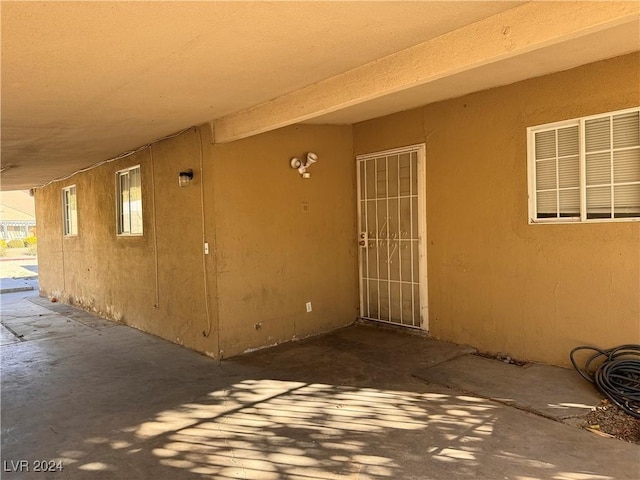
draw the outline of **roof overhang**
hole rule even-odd
[[[189,126],[212,121],[216,142],[228,142],[299,122],[353,123],[452,97],[513,82],[640,50],[640,2],[629,2],[145,2],[2,2],[2,169],[2,190],[33,187],[112,157]]]

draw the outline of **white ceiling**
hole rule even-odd
[[[525,2],[425,2],[313,2],[25,2],[1,1],[2,22],[2,190],[31,188],[190,126],[232,115],[397,52],[514,8]],[[467,73],[438,81],[435,90],[423,86],[357,104],[308,121],[350,123],[449,97],[640,49],[637,21],[594,33],[595,37],[569,40],[554,58],[532,52],[533,57],[512,58],[477,75]]]

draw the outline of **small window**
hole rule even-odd
[[[63,204],[63,212],[64,234],[66,236],[78,235],[77,208],[76,187],[74,186],[67,187],[62,190]]]
[[[142,202],[140,165],[116,173],[118,218],[117,232],[121,235],[142,235],[143,231]]]
[[[625,110],[528,128],[529,204],[529,223],[566,222],[618,221],[640,220],[640,108]]]

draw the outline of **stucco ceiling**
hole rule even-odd
[[[2,2],[2,190],[32,188],[189,126],[220,118],[220,130],[261,114],[259,106],[286,95],[304,104],[304,89],[366,66],[371,69],[381,60],[407,48],[428,43],[520,7],[524,2],[394,2],[54,2]],[[629,9],[574,38],[570,36],[547,43],[548,55],[542,55],[542,46],[489,62],[478,62],[479,76],[471,68],[449,73],[408,88],[399,87],[391,94],[380,87],[380,95],[357,96],[298,118],[294,115],[269,123],[266,116],[254,133],[297,121],[314,121],[350,123],[449,97],[638,50],[638,17],[629,16]],[[238,139],[253,133],[249,130],[235,134]]]

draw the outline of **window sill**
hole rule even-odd
[[[579,224],[588,224],[611,223],[633,223],[640,222],[640,216],[635,218],[628,218],[606,219],[589,219],[583,221],[579,219],[541,219],[535,220],[529,219],[528,224],[531,225],[556,225]]]

